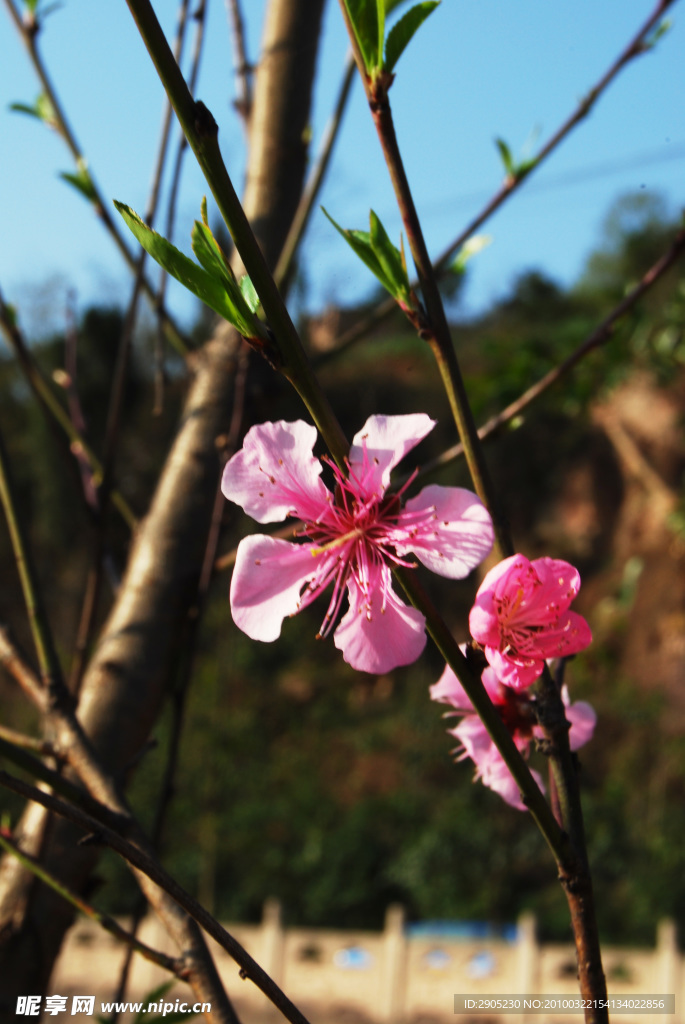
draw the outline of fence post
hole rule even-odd
[[[276,898],[270,898],[265,901],[263,908],[262,927],[262,966],[269,976],[280,986],[283,981],[284,951],[284,934],[281,917],[281,904]]]
[[[681,992],[680,981],[680,958],[677,941],[676,924],[670,919],[663,919],[658,923],[657,930],[656,957],[656,970],[654,976],[656,984],[655,994],[674,994],[676,1003],[676,1014],[681,1015],[679,1001]]]
[[[523,997],[539,993],[539,950],[537,942],[537,925],[535,915],[525,910],[519,917],[517,925],[516,971],[517,985],[516,995]],[[524,1011],[520,1017],[521,1024],[532,1019],[530,1014]]]
[[[397,1024],[402,1018],[405,1006],[407,943],[404,933],[405,913],[403,905],[393,904],[386,909],[385,925],[383,937],[383,946],[384,950],[380,1013],[380,1019]]]

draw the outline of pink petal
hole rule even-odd
[[[577,750],[592,739],[597,719],[596,712],[588,702],[579,701],[566,706],[566,716],[570,724],[569,737],[571,751]],[[561,691],[563,699],[566,687]],[[565,704],[569,695],[566,690]]]
[[[529,563],[528,572],[517,573],[516,585],[522,587],[523,596],[515,617],[517,621],[524,621],[531,624],[545,625],[554,623],[560,614],[566,611],[580,589],[580,575],[574,567],[565,561],[544,557]],[[514,579],[513,573],[509,584],[513,589]],[[501,584],[497,589],[498,593],[502,593]]]
[[[434,428],[435,422],[425,414],[412,414],[393,416],[374,415],[369,418],[362,429],[354,436],[349,458],[351,469],[361,482],[365,496],[369,497],[374,493],[380,497],[389,485],[391,469]]]
[[[429,521],[416,526],[405,544],[396,544],[396,551],[401,555],[410,550],[414,552],[423,564],[438,574],[453,579],[461,579],[467,576],[473,568],[482,562],[492,549],[494,533],[490,517],[485,507],[475,494],[463,488],[448,488],[431,484],[406,503],[405,510],[410,513],[433,509],[433,515]]]
[[[500,622],[495,603],[495,586],[502,577],[506,576],[521,556],[512,556],[497,564],[485,576],[479,588],[469,615],[469,629],[472,636],[479,644],[498,647],[501,639]]]
[[[500,761],[489,766],[488,773],[482,775],[483,783],[497,793],[509,804],[516,809],[522,811],[529,810],[522,800],[519,788],[504,761]],[[531,769],[532,776],[543,794],[545,790],[544,784],[540,775],[537,771]]]
[[[312,453],[317,437],[316,428],[302,421],[289,422],[279,421],[253,426],[245,436],[243,448],[227,462],[222,479],[222,492],[230,500],[241,506],[245,512],[260,523],[279,522],[291,514],[303,519],[316,520],[325,515],[332,496],[320,478],[321,464]]]
[[[447,664],[438,682],[429,687],[430,696],[432,700],[449,704],[458,710],[466,712],[473,712],[473,707],[462,685],[451,668]]]
[[[504,654],[497,647],[485,646],[485,654],[489,664],[501,683],[516,689],[521,689],[530,685],[539,677],[543,670],[544,664],[544,658],[527,660],[511,657]]]
[[[492,668],[489,666],[483,670],[481,680],[491,700],[495,704],[501,704],[505,702],[502,693],[502,684]]]
[[[456,728],[447,731],[460,741],[464,749],[464,753],[473,760],[480,774],[489,764],[492,759],[500,758],[499,753],[480,718],[475,714],[470,714],[465,716]]]
[[[334,635],[335,646],[343,652],[344,660],[355,669],[378,674],[387,672],[394,668],[414,662],[423,651],[426,641],[424,616],[414,608],[405,605],[389,587],[385,592],[385,607],[383,607],[383,593],[380,587],[372,588],[367,597],[353,580],[348,584],[349,610],[340,623]]]
[[[262,535],[253,535],[242,540],[239,545],[230,589],[231,611],[236,625],[252,639],[269,642],[279,638],[284,617],[294,614],[301,608],[300,594],[303,586],[316,575],[318,566],[308,547],[291,543],[287,541]]]

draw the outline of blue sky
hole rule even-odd
[[[654,8],[650,0],[443,0],[401,59],[391,95],[398,135],[430,250],[436,254],[454,237],[498,187],[503,172],[493,140],[501,135],[517,155],[536,134],[539,146],[573,110]],[[564,283],[572,282],[598,238],[604,216],[617,194],[648,189],[663,193],[675,215],[685,202],[685,71],[682,2],[671,7],[672,29],[655,48],[626,67],[587,119],[484,229],[494,243],[474,260],[465,297],[465,312],[476,312],[506,291],[517,273],[536,266]],[[130,281],[121,259],[87,204],[56,176],[74,167],[62,141],[36,121],[7,111],[11,101],[33,102],[40,88],[5,10],[0,11],[0,224],[0,286],[7,300],[16,303],[29,330],[37,330],[48,299],[59,320],[67,287],[76,287],[81,307],[92,301],[126,301]],[[159,131],[163,94],[125,3],[68,0],[49,18],[40,39],[41,52],[102,194],[144,210]],[[400,222],[361,88],[356,83],[322,201],[343,226],[364,227],[373,206],[394,238],[399,236]],[[230,35],[223,0],[209,0],[208,40],[197,94],[215,114],[225,161],[239,190],[243,172],[243,131],[230,106],[235,93],[230,57]],[[314,309],[335,301],[350,303],[367,296],[371,284],[365,271],[319,212],[306,240],[308,302]],[[348,44],[336,2],[328,0],[312,127],[315,148],[338,86]],[[174,242],[189,252],[189,231],[207,189],[191,157],[187,161]],[[264,0],[244,0],[250,56],[258,53]],[[186,324],[193,316],[193,302],[177,291],[170,302]],[[175,3],[159,0],[155,6],[169,34],[173,32]]]

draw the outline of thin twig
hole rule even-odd
[[[194,100],[169,47],[153,8],[149,0],[126,0],[129,8],[200,167],[210,188],[245,268],[260,299],[272,333],[262,353],[274,363],[298,391],[325,439],[332,456],[343,468],[350,446],[327,397],[313,372],[297,332],[233,186],[218,145],[218,127],[209,110],[201,103]]]
[[[676,0],[658,0],[652,13],[605,73],[579,103],[575,110],[540,149],[523,173],[506,179],[500,188],[480,212],[436,260],[436,266],[443,268],[456,252],[531,175],[559,145],[574,128],[588,116],[601,95],[622,69],[632,60],[649,51],[645,41],[652,30]]]
[[[98,820],[113,828],[120,834],[127,835],[131,832],[131,818],[111,811],[107,806],[96,800],[86,791],[46,765],[40,760],[13,743],[6,740],[0,736],[0,757],[8,760],[35,778],[46,784],[54,791]],[[57,752],[53,748],[50,752],[50,756],[64,763],[64,754]]]
[[[67,689],[56,654],[49,624],[42,605],[41,596],[21,523],[17,514],[9,469],[0,434],[0,499],[4,508],[32,630],[43,686],[36,680],[26,687],[27,692],[35,695],[53,730],[53,742],[57,755],[63,757],[83,781],[92,797],[126,819],[128,828],[142,848],[146,845],[145,836],[135,822],[117,784],[104,772],[90,743],[74,714],[72,698]],[[181,946],[186,960],[189,980],[196,993],[211,991],[215,1014],[221,1014],[221,1019],[235,1023],[237,1018],[206,948],[186,917],[179,921],[175,909],[157,889],[150,887],[145,877],[142,882],[147,897]],[[25,665],[19,674],[25,681],[31,673]],[[18,657],[16,652],[9,662],[15,668]]]
[[[465,243],[547,159],[574,128],[586,118],[601,96],[621,70],[635,58],[646,52],[646,38],[675,0],[659,0],[650,16],[608,69],[580,102],[576,108],[540,149],[524,173],[517,176],[507,178],[483,208],[433,262],[433,266],[439,277],[448,272],[451,258]],[[317,357],[315,365],[321,365],[345,351],[383,322],[397,309],[396,304],[392,298],[386,298],[343,333],[338,340],[335,348]]]
[[[88,164],[66,116],[39,52],[37,44],[37,33],[25,24],[12,0],[4,0],[8,12],[22,40],[54,114],[54,127],[67,146],[79,170],[88,169]],[[92,206],[132,272],[137,273],[138,257],[130,250],[110,213],[110,204],[105,200],[97,186],[89,168],[87,172],[93,193]],[[142,282],[142,287],[156,314],[160,319],[170,343],[184,356],[190,351],[191,345],[166,308],[158,307],[154,289],[145,277]]]
[[[40,681],[35,673],[12,640],[7,627],[0,627],[0,665],[13,677],[30,701],[41,711],[47,711],[47,703],[45,691]]]
[[[240,967],[242,976],[250,979],[255,984],[292,1024],[310,1024],[305,1017],[266,973],[231,935],[151,857],[145,852],[79,809],[22,781],[6,772],[0,770],[0,784],[29,800],[35,801],[50,811],[66,819],[86,833],[85,842],[106,845],[116,852],[165,892],[197,922],[235,961]]]
[[[643,276],[640,281],[608,315],[602,322],[567,358],[545,375],[505,408],[491,417],[477,429],[481,441],[495,437],[502,429],[520,414],[549,388],[563,377],[586,356],[611,339],[620,320],[680,257],[685,249],[685,229],[677,234],[671,247]],[[463,456],[463,447],[460,443],[447,449],[435,458],[425,462],[414,475],[415,480],[419,480],[452,463]],[[214,569],[218,572],[227,570],[235,564],[237,547],[217,558]],[[288,538],[296,535],[302,524],[298,522],[291,522],[269,533],[271,537]],[[395,485],[399,487],[408,480],[408,476],[394,477]]]
[[[182,645],[183,653],[172,691],[172,714],[171,731],[162,781],[157,798],[156,811],[151,830],[151,845],[154,850],[160,851],[165,820],[174,792],[186,702],[195,660],[197,633],[213,574],[216,570],[216,552],[219,540],[225,502],[220,485],[217,492],[203,563],[199,578],[195,603],[188,611]],[[236,373],[232,421],[225,442],[222,463],[236,449],[243,421],[248,360],[245,346]],[[122,1003],[132,960],[132,951],[128,950],[123,962],[114,1002]],[[134,909],[132,931],[135,934],[147,908],[144,899],[139,899]],[[119,1014],[114,1013],[110,1019],[110,1024],[114,1024]]]
[[[274,273],[274,278],[281,291],[286,292],[291,275],[296,254],[306,230],[313,207],[319,193],[329,165],[335,143],[339,133],[354,78],[355,66],[354,57],[350,54],[347,59],[334,109],[324,133],[319,152],[302,194]]]
[[[144,281],[147,252],[142,248],[138,258],[132,291],[120,336],[110,394],[102,456],[102,473],[97,496],[98,500],[92,539],[91,560],[81,612],[76,647],[70,675],[70,688],[74,696],[78,693],[95,625],[103,574],[110,495],[112,487],[128,371],[140,296]],[[145,215],[146,222],[152,227],[156,215],[163,172],[168,151],[172,114],[171,104],[165,100],[159,143]],[[189,0],[181,0],[174,51],[175,58],[180,63],[185,35]]]
[[[146,959],[161,968],[170,972],[180,979],[185,981],[187,972],[182,960],[178,958],[173,958],[146,945],[124,929],[110,916],[97,910],[48,872],[35,857],[21,850],[20,846],[6,830],[0,828],[0,847],[13,856],[38,879],[50,888],[84,915],[98,924],[117,939],[126,944],[132,952],[137,952]]]
[[[47,740],[22,733],[0,724],[0,739],[15,747],[25,750],[31,750],[43,756],[55,757],[55,752],[51,743]],[[2,662],[2,656],[0,653],[0,665]]]
[[[227,13],[231,24],[231,34],[233,49],[234,70],[237,86],[237,97],[233,105],[240,116],[246,131],[249,129],[250,117],[252,109],[252,89],[251,76],[254,69],[247,59],[244,22],[239,0],[226,0]]]
[[[180,187],[183,158],[188,145],[185,136],[181,130],[169,188],[164,236],[167,240],[172,241],[174,231],[177,199]],[[198,6],[193,16],[195,23],[195,30],[188,83],[190,91],[194,94],[204,45],[207,5],[205,0],[199,0]],[[153,414],[161,415],[163,408],[165,376],[164,365],[164,333],[159,323],[155,338],[155,394]],[[161,267],[157,295],[157,303],[163,307],[169,275]]]
[[[491,516],[495,534],[495,544],[501,558],[513,553],[511,538],[484,456],[456,354],[436,276],[431,262],[397,139],[388,93],[393,78],[385,73],[375,76],[366,74],[364,59],[359,49],[345,0],[339,2],[348,30],[370,109],[416,268],[425,308],[402,309],[422,338],[428,342],[436,360],[458,433],[464,448],[467,464],[475,490]]]
[[[685,230],[681,230],[677,234],[669,250],[656,261],[643,276],[641,280],[607,316],[597,328],[564,360],[546,374],[509,405],[486,421],[477,431],[481,440],[492,437],[519,415],[534,401],[549,388],[563,377],[590,353],[611,339],[618,323],[667,270],[676,263],[685,250]],[[445,451],[436,459],[426,463],[419,472],[423,475],[448,464],[462,456],[464,448],[459,444]]]
[[[102,472],[102,464],[81,433],[77,430],[63,406],[56,396],[50,383],[46,380],[38,366],[16,322],[16,318],[0,293],[0,326],[11,347],[26,378],[45,415],[50,427],[55,423],[59,426],[71,443],[71,452],[78,458],[84,457],[88,462],[95,478],[101,477]],[[137,520],[129,505],[118,490],[113,490],[112,501],[131,531],[137,524]]]
[[[49,693],[54,686],[58,688],[61,678],[61,669],[29,550],[26,540],[23,523],[18,513],[7,455],[0,430],[0,501],[4,510],[15,560],[21,584],[40,671],[44,686]]]

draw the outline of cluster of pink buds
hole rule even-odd
[[[585,619],[568,608],[580,589],[580,576],[576,569],[566,562],[545,557],[532,561],[519,553],[501,562],[485,576],[468,619],[472,636],[483,650],[489,666],[482,672],[482,682],[520,752],[527,757],[532,742],[543,735],[536,718],[535,703],[530,686],[539,677],[547,660],[575,654],[591,643],[591,633]],[[518,788],[505,763],[452,670],[447,666],[441,678],[431,689],[431,699],[450,705],[463,719],[450,733],[459,740],[459,759],[470,757],[476,766],[476,776],[514,807],[525,811]],[[576,750],[591,739],[596,719],[595,711],[585,702],[571,703],[565,686],[562,695],[570,727],[569,736],[571,749]],[[544,786],[538,772],[532,771],[533,776],[544,793]]]

